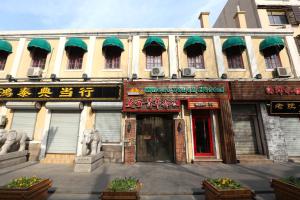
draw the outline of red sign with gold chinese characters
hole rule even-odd
[[[230,99],[228,82],[224,81],[173,81],[167,80],[165,81],[125,81],[124,86],[124,96],[123,111],[126,112],[179,112],[180,110],[182,100],[197,99],[216,99],[210,103],[206,102],[204,106],[208,109],[215,109],[219,106],[218,99]],[[200,102],[193,104],[193,106],[197,106]],[[199,105],[198,108],[203,107]]]

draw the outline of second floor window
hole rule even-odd
[[[48,52],[45,51],[38,48],[33,48],[35,49],[32,49],[30,53],[31,55],[32,60],[31,65],[31,67],[39,67],[43,69],[45,68],[46,60]]]
[[[279,53],[276,53],[272,54],[265,54],[264,56],[267,69],[274,69],[279,67],[283,67],[282,66],[280,58]]]
[[[108,69],[120,69],[121,51],[122,53],[121,49],[114,47],[108,47],[105,51],[105,68]]]
[[[298,54],[300,54],[300,36],[298,36],[294,38],[295,40],[296,45],[298,50]]]
[[[286,14],[284,11],[268,11],[268,16],[270,23],[270,24],[274,25],[289,24]]]
[[[228,64],[228,68],[231,69],[244,69],[244,65],[243,61],[242,52],[239,48],[232,48],[226,52],[226,55]]]
[[[162,51],[160,47],[153,47],[146,49],[146,69],[151,69],[155,67],[162,67]]]
[[[82,51],[82,49],[74,47],[72,47],[67,50],[68,60],[68,65],[67,69],[76,70],[82,69],[82,65],[83,59],[84,51]]]
[[[8,55],[8,53],[3,51],[0,51],[0,69],[1,71],[4,70],[6,63]]]

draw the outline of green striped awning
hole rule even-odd
[[[148,47],[152,45],[156,45],[160,46],[163,50],[166,50],[165,45],[163,41],[160,37],[154,36],[149,36],[146,41],[144,45],[143,50],[144,50]]]
[[[12,47],[10,43],[8,41],[0,39],[0,51],[4,51],[8,53],[12,53]]]
[[[65,49],[69,47],[76,47],[81,49],[85,52],[87,52],[88,48],[87,50],[87,45],[82,39],[73,37],[74,38],[69,38],[65,45]]]
[[[184,45],[184,50],[185,50],[191,46],[195,45],[199,45],[203,51],[206,49],[206,43],[202,37],[198,36],[190,36],[187,40]]]
[[[233,37],[229,37],[223,44],[222,49],[223,51],[227,51],[229,49],[233,47],[240,47],[243,51],[246,47],[246,44],[243,38],[241,37],[235,36],[231,36]]]
[[[267,37],[260,43],[259,48],[260,51],[263,51],[268,48],[273,47],[277,48],[279,51],[283,49],[285,46],[284,42],[281,37],[275,36],[270,36],[268,37]]]
[[[27,47],[28,50],[31,50],[33,48],[39,48],[48,52],[48,53],[51,52],[51,46],[47,40],[39,38],[36,38],[32,39],[29,43]]]
[[[105,49],[107,47],[117,47],[123,51],[124,51],[124,46],[120,39],[116,37],[109,37],[105,39],[102,46],[102,49]]]

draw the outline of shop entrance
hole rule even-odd
[[[172,162],[174,158],[173,135],[173,115],[138,115],[137,118],[137,161],[144,162]]]
[[[208,111],[204,111],[202,112],[194,112],[192,117],[193,129],[194,150],[194,155],[197,156],[212,156],[214,155],[213,148],[213,141],[212,136],[211,121],[210,116]]]

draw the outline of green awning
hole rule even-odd
[[[105,39],[102,46],[102,49],[108,47],[117,47],[123,51],[124,51],[124,46],[120,39],[116,37],[109,37]]]
[[[163,41],[160,37],[154,36],[149,36],[146,41],[144,45],[143,50],[144,50],[148,47],[154,44],[159,46],[164,50],[166,50],[165,45]]]
[[[242,37],[235,36],[229,37],[223,44],[222,49],[223,51],[227,51],[229,49],[233,47],[240,47],[242,51],[243,50],[246,48],[246,44]]]
[[[87,52],[88,48],[87,50],[87,45],[82,39],[78,38],[69,38],[65,45],[65,50],[68,47],[77,47],[81,49],[85,52]]]
[[[8,41],[4,40],[0,40],[0,51],[4,51],[8,53],[12,53],[12,47],[10,43]]]
[[[263,51],[268,48],[273,47],[277,48],[279,52],[281,50],[285,47],[285,46],[284,42],[281,37],[275,36],[271,36],[267,37],[260,43],[259,48],[260,51]]]
[[[184,50],[185,50],[189,47],[193,45],[199,45],[203,51],[206,49],[206,43],[202,37],[198,36],[190,36],[187,40],[184,45]]]
[[[33,48],[39,48],[48,52],[48,53],[51,52],[51,46],[47,40],[39,38],[36,38],[32,39],[29,43],[27,47],[28,50],[31,50]]]

